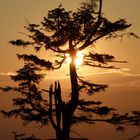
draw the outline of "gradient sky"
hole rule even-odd
[[[16,70],[19,63],[20,63],[17,59],[15,55],[15,54],[23,51],[23,49],[21,49],[14,47],[7,43],[11,40],[13,39],[22,38],[24,37],[18,32],[24,32],[24,30],[23,26],[26,25],[26,19],[33,23],[40,23],[40,22],[43,18],[47,12],[49,10],[53,8],[58,6],[62,2],[65,8],[66,6],[66,9],[75,10],[79,5],[82,1],[83,0],[70,0],[72,1],[66,0],[51,0],[53,1],[45,0],[40,0],[42,1],[34,0],[29,0],[31,1],[26,0],[22,1],[16,0],[9,1],[11,0],[0,0],[0,73],[3,73],[12,72]],[[139,64],[140,56],[139,54],[140,50],[140,40],[134,39],[132,37],[132,39],[125,37],[122,43],[120,39],[108,41],[104,41],[98,42],[99,47],[97,47],[98,50],[102,52],[110,52],[112,53],[119,58],[123,60],[127,60],[131,63],[125,66],[130,68],[131,72],[135,73],[139,73],[140,72],[140,68]],[[110,0],[104,0],[103,3],[103,7],[104,13],[109,19],[116,20],[120,18],[120,17],[125,18],[127,19],[128,23],[132,23],[133,25],[130,29],[130,31],[132,31],[139,35],[140,35],[140,26],[139,28],[140,23],[139,12],[140,12],[139,8],[140,2],[139,0],[116,0],[118,1]]]
[[[114,39],[105,41],[104,39],[99,42],[97,42],[97,46],[94,50],[101,53],[110,53],[116,56],[117,60],[126,60],[130,62],[128,64],[124,64],[118,65],[123,69],[113,71],[115,70],[100,71],[89,69],[85,73],[84,69],[79,71],[80,74],[82,74],[91,80],[94,78],[97,82],[105,83],[109,83],[112,87],[106,92],[111,93],[115,93],[110,96],[108,93],[104,98],[105,103],[111,105],[109,104],[113,103],[117,106],[118,101],[124,110],[129,110],[134,107],[134,108],[139,109],[140,107],[139,101],[140,97],[139,92],[140,94],[140,41],[139,39],[124,37],[123,42],[119,39]],[[69,10],[75,10],[83,0],[0,0],[0,86],[6,84],[7,80],[5,76],[16,71],[20,67],[22,63],[17,59],[16,54],[19,53],[23,53],[23,50],[24,49],[9,45],[7,42],[14,39],[23,38],[24,36],[18,32],[24,32],[24,25],[26,25],[26,19],[33,23],[39,23],[43,18],[49,9],[50,10],[58,6],[61,2],[65,8]],[[103,11],[107,18],[111,19],[113,21],[117,20],[120,18],[126,18],[128,22],[133,24],[129,31],[135,32],[136,34],[140,36],[140,15],[139,17],[140,11],[140,0],[103,0]],[[61,75],[57,78],[67,79],[67,71],[63,70],[58,71],[55,73]],[[2,101],[1,99],[2,106],[4,107],[6,98],[4,96]],[[49,72],[49,78],[54,79],[51,72]],[[27,53],[31,52],[31,49],[26,49]],[[96,140],[100,140],[100,137],[96,137]],[[130,129],[130,133],[135,131]],[[42,56],[45,56],[45,54],[41,53]],[[65,84],[65,80],[61,82]],[[122,91],[125,94],[121,95]],[[102,99],[102,96],[97,98]],[[123,102],[126,98],[125,103]]]

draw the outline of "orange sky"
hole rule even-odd
[[[19,34],[19,32],[23,32],[23,26],[27,24],[26,23],[25,19],[27,19],[31,22],[36,23],[40,23],[40,22],[43,18],[47,12],[49,10],[53,8],[58,6],[61,2],[66,8],[66,9],[75,10],[79,5],[82,1],[83,0],[70,0],[72,1],[66,0],[52,0],[51,2],[48,0],[40,0],[42,1],[34,0],[29,0],[31,1],[26,0],[22,1],[16,0],[8,1],[10,0],[0,0],[0,73],[14,72],[17,68],[20,62],[16,58],[15,54],[23,51],[23,49],[21,49],[14,47],[7,43],[9,41],[13,39],[22,38],[23,38],[23,35]],[[101,52],[110,52],[116,56],[116,57],[121,59],[124,60],[128,60],[130,63],[127,65],[122,66],[124,67],[128,67],[132,73],[140,73],[140,69],[139,65],[140,55],[139,56],[140,48],[140,40],[134,39],[132,37],[132,39],[125,37],[122,43],[119,39],[115,40],[107,41],[102,41],[97,43],[98,47],[96,48]],[[139,0],[119,0],[115,1],[111,0],[104,0],[103,3],[103,10],[105,15],[109,18],[113,20],[116,20],[121,17],[127,19],[129,23],[132,23],[133,25],[130,29],[130,31],[132,31],[139,35],[140,35],[140,26],[139,28],[140,23],[139,12],[140,12],[139,8],[140,2]]]

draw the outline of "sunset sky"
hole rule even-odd
[[[118,70],[107,70],[105,71],[82,67],[81,70],[79,67],[78,73],[83,76],[87,79],[102,83],[109,83],[110,87],[106,93],[112,93],[112,95],[108,94],[104,97],[103,95],[96,98],[103,99],[105,103],[110,105],[114,103],[116,107],[119,103],[122,109],[123,110],[140,109],[140,105],[139,101],[140,97],[140,39],[125,37],[121,40],[122,39],[101,40],[96,43],[95,51],[102,53],[109,53],[116,56],[117,60],[125,60],[130,62],[126,64],[122,64],[116,65],[122,69]],[[25,52],[30,53],[33,49],[24,49],[13,46],[7,43],[11,40],[22,38],[25,36],[19,32],[24,32],[24,27],[26,24],[26,20],[30,21],[31,23],[35,23],[39,24],[45,15],[46,15],[47,11],[57,7],[62,3],[64,8],[70,10],[74,10],[85,0],[0,0],[0,86],[6,85],[9,81],[7,76],[16,71],[23,64],[17,59],[16,54]],[[103,0],[103,12],[106,17],[113,21],[117,20],[120,18],[126,18],[127,22],[132,24],[128,31],[133,32],[140,36],[140,0]],[[61,79],[63,84],[66,84],[68,71],[67,72],[67,68],[63,68],[55,72],[48,72],[48,77],[49,81]],[[6,97],[0,97],[0,108],[5,106],[6,101]],[[6,134],[2,134],[4,130],[2,132],[1,123],[4,124],[0,119],[0,140],[1,136],[6,137]],[[41,52],[40,55],[47,58],[46,53]],[[139,130],[135,131],[131,129],[128,131],[132,132],[132,135]],[[123,137],[120,137],[120,140],[122,140],[124,137],[127,138],[127,134]],[[101,140],[99,136],[95,136],[97,140]],[[10,126],[6,133],[10,133]],[[92,132],[90,132],[91,137],[92,139]],[[82,132],[85,130],[81,130]],[[114,131],[115,135],[117,135]]]
[[[16,47],[11,46],[8,42],[8,41],[19,38],[23,38],[25,36],[19,33],[20,32],[24,32],[24,27],[26,24],[26,20],[30,21],[32,23],[40,23],[40,22],[46,14],[48,10],[50,10],[53,8],[57,7],[61,2],[65,8],[69,10],[76,10],[76,9],[82,1],[83,0],[75,0],[77,1],[71,0],[72,1],[64,0],[52,0],[51,2],[47,0],[40,0],[42,1],[35,0],[25,1],[27,0],[22,1],[14,0],[15,1],[4,0],[0,0],[0,18],[1,16],[0,25],[0,73],[3,73],[14,72],[17,68],[20,62],[16,58],[15,54],[22,52],[23,50]],[[126,67],[131,70],[130,71],[131,73],[138,74],[140,71],[139,63],[140,57],[139,59],[140,45],[140,40],[125,37],[122,42],[118,39],[114,40],[104,41],[97,42],[98,47],[96,47],[97,51],[99,49],[100,52],[106,52],[106,53],[110,52],[121,59],[129,61],[129,65],[122,65],[122,67]],[[133,24],[131,28],[129,30],[134,32],[139,35],[140,34],[140,30],[139,26],[140,24],[139,11],[139,7],[140,1],[138,0],[122,0],[124,1],[119,0],[115,1],[111,0],[104,0],[103,3],[103,11],[106,16],[107,17],[113,21],[117,20],[120,18],[126,18],[128,22]]]

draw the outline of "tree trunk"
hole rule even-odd
[[[70,69],[70,73],[71,89],[71,98],[68,104],[67,103],[63,110],[63,117],[62,132],[62,140],[70,140],[70,134],[71,120],[75,110],[76,110],[78,104],[79,96],[78,84],[77,77],[75,62],[76,52],[73,46],[72,47],[72,42],[70,39],[69,43],[69,47],[71,51],[70,53],[72,54],[70,54],[71,58]]]
[[[76,110],[78,103],[79,97],[79,93],[77,77],[75,62],[76,52],[73,46],[72,45],[72,41],[69,41],[69,45],[70,51],[71,60],[72,60],[70,64],[70,73],[71,89],[71,96],[70,100],[67,104],[63,105],[62,110],[62,127],[61,131],[57,131],[56,129],[56,134],[57,140],[70,140],[70,134],[71,120],[75,110]]]
[[[70,65],[70,72],[71,86],[72,91],[71,96],[71,102],[77,103],[79,97],[78,84],[77,78],[76,67],[73,61]]]
[[[79,96],[78,84],[77,77],[76,68],[75,63],[76,53],[76,49],[75,51],[73,44],[72,46],[72,42],[70,39],[69,43],[70,55],[71,59],[70,68],[70,74],[71,88],[72,91],[71,96],[71,102],[76,103],[78,102]]]
[[[56,130],[56,140],[63,140],[62,137],[62,131],[58,130]]]

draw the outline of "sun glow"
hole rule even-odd
[[[83,61],[84,53],[82,51],[78,51],[76,54],[76,57],[74,61],[77,68],[78,67],[83,63]],[[66,62],[70,64],[71,63],[71,59],[70,54],[65,54],[66,58]]]

